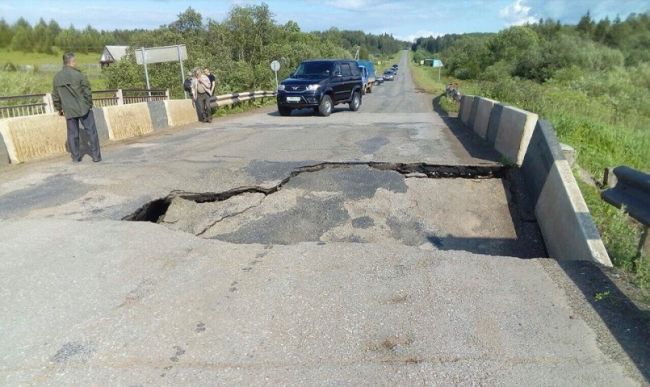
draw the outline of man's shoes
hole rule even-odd
[[[82,159],[81,157],[77,158],[73,158],[72,161],[74,163],[79,163],[83,160]]]
[[[99,158],[93,158],[93,162],[100,162],[102,161],[101,157]]]

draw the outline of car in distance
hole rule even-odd
[[[384,79],[382,75],[377,75],[379,76],[376,76],[375,80],[375,84],[378,85],[382,84],[384,81]]]
[[[386,81],[393,81],[395,76],[395,75],[394,71],[390,70],[386,70],[383,75],[383,79]]]
[[[361,70],[354,60],[309,60],[302,62],[291,76],[281,82],[278,88],[276,100],[279,114],[283,116],[289,116],[294,109],[311,108],[322,116],[329,116],[335,105],[348,102],[350,110],[356,111],[360,108],[362,101],[362,90],[363,84]]]

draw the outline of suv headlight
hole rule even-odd
[[[306,87],[306,90],[311,91],[315,91],[319,89],[320,85],[318,84],[311,84]]]
[[[278,87],[278,91],[283,91],[285,90],[285,86],[284,84],[280,84]]]

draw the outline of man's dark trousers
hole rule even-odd
[[[90,144],[91,156],[94,161],[98,161],[101,160],[101,156],[98,136],[92,109],[90,109],[86,115],[81,117],[74,117],[67,119],[67,137],[68,145],[73,161],[80,161],[82,156],[80,153],[80,144],[79,121],[83,125],[85,132]]]
[[[197,111],[197,114],[199,121],[204,122],[211,121],[212,117],[211,113],[210,100],[210,95],[207,93],[197,93],[197,98],[195,102],[195,107]]]

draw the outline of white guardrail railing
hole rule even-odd
[[[55,112],[51,94],[49,93],[36,94],[0,97],[0,119],[24,116],[37,115],[51,113]],[[92,92],[93,96],[93,103],[95,107],[100,107],[121,105],[142,102],[167,100],[170,99],[168,89],[116,89],[112,90],[97,90]]]

